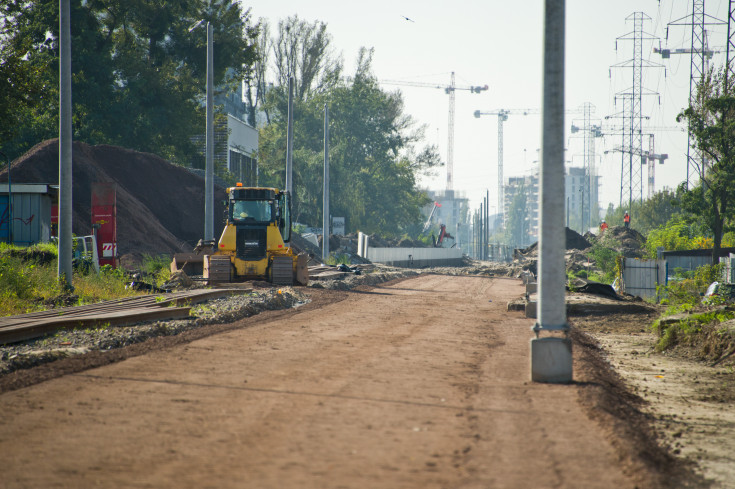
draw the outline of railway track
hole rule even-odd
[[[130,297],[81,306],[62,308],[0,318],[0,344],[14,343],[40,337],[57,331],[61,329],[86,328],[104,325],[115,325],[119,326],[147,321],[179,319],[189,317],[192,305],[230,295],[249,293],[253,289],[233,288],[223,288],[221,289],[198,289],[168,294],[161,294]]]

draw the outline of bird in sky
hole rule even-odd
[[[408,21],[416,23],[415,22],[415,21],[403,15],[401,15],[401,17]]]

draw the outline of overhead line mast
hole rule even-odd
[[[643,30],[643,22],[652,20],[644,12],[634,12],[625,19],[628,21],[632,20],[634,26],[632,31],[616,39],[616,50],[618,41],[633,41],[633,58],[611,66],[611,68],[630,68],[632,72],[632,85],[615,95],[615,101],[622,98],[623,106],[622,112],[608,117],[618,117],[622,118],[621,171],[620,205],[643,199],[643,186],[642,167],[647,163],[642,156],[642,122],[644,118],[642,114],[642,96],[658,93],[644,88],[642,83],[643,73],[643,68],[664,67],[662,65],[643,59],[643,42],[647,40],[654,40],[659,39]]]

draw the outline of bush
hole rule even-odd
[[[664,326],[661,325],[659,321],[654,322],[652,329],[659,334],[660,338],[656,346],[656,350],[660,352],[673,347],[679,344],[693,344],[698,341],[698,337],[702,331],[704,325],[721,324],[734,318],[735,314],[733,311],[725,310],[711,311],[700,314],[695,314],[675,323]]]
[[[89,303],[140,294],[134,291],[125,289],[126,277],[124,270],[104,266],[100,268],[100,273],[87,273],[82,270],[75,270],[72,279],[75,297],[62,289],[57,274],[57,249],[52,245],[46,244],[23,247],[0,244],[0,316],[12,315],[47,309],[58,303],[69,305],[69,301]]]
[[[590,249],[589,254],[595,261],[597,266],[602,272],[601,282],[612,283],[616,277],[617,273],[617,261],[618,253],[613,249],[602,246],[598,244],[594,244]]]
[[[721,274],[722,267],[721,263],[716,265],[704,266],[693,271],[681,272],[677,272],[673,278],[669,281],[668,285],[659,287],[659,294],[666,299],[668,304],[672,305],[675,309],[683,306],[694,307],[702,302],[702,297],[708,286],[713,282],[718,280]]]

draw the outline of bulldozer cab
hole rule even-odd
[[[291,233],[290,196],[288,192],[269,188],[257,188],[235,187],[230,189],[228,216],[229,222],[237,226],[248,225],[267,225],[275,223],[279,229],[284,242],[289,242]]]
[[[257,200],[252,201],[248,200],[238,200],[233,202],[232,211],[232,221],[237,222],[242,221],[246,222],[269,223],[273,221],[274,209],[273,202]]]

